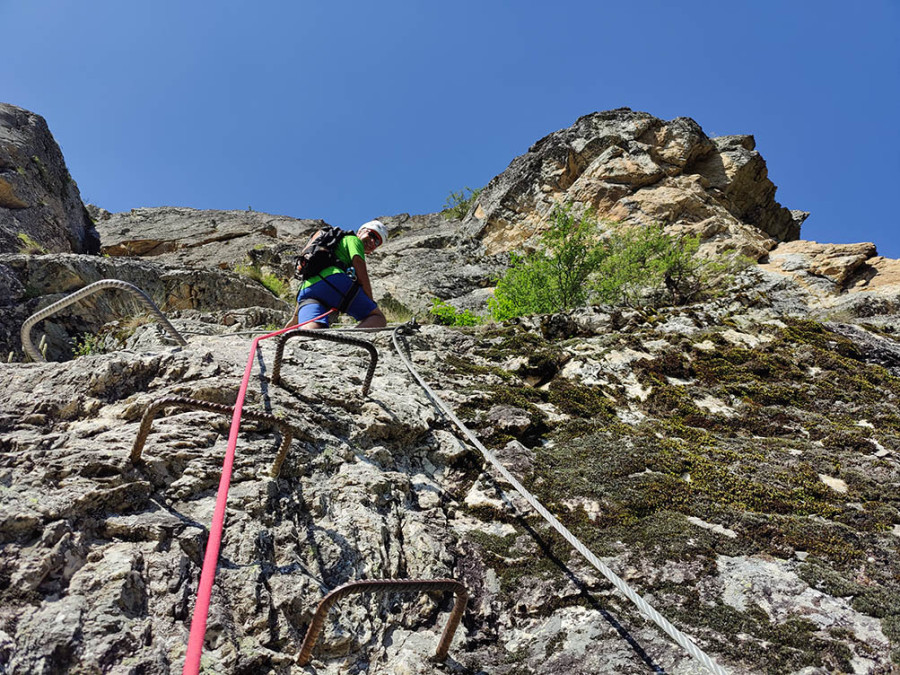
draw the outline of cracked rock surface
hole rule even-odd
[[[649,314],[598,310],[462,331],[428,325],[406,341],[418,369],[490,449],[604,562],[731,672],[827,672],[888,673],[899,654],[898,523],[900,352],[892,323],[819,324],[766,310],[719,303]],[[489,471],[409,377],[386,333],[370,334],[380,356],[370,394],[360,393],[368,355],[344,344],[302,339],[287,341],[280,387],[269,383],[275,344],[264,340],[256,357],[247,408],[273,413],[298,430],[279,477],[268,476],[281,436],[263,423],[243,423],[239,441],[202,663],[214,672],[430,673],[701,672],[700,667],[651,623]],[[139,463],[128,460],[142,413],[151,400],[170,394],[232,404],[251,338],[227,334],[220,312],[180,319],[209,335],[191,335],[188,348],[167,347],[149,325],[132,337],[136,347],[59,363],[5,365],[0,407],[0,663],[9,672],[175,672],[181,667],[230,421],[228,415],[172,408],[157,415]],[[318,599],[342,583],[363,578],[456,578],[466,584],[471,600],[445,665],[429,663],[452,602],[439,594],[347,597],[330,613],[309,667],[293,664]]]

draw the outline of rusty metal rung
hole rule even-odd
[[[272,371],[271,382],[277,385],[281,383],[280,372],[285,344],[287,340],[296,337],[307,337],[356,346],[367,350],[371,357],[362,389],[362,395],[365,396],[369,390],[378,358],[377,350],[373,343],[362,339],[323,330],[312,330],[299,329],[281,334],[278,338]]]
[[[130,458],[132,463],[136,464],[140,462],[143,449],[152,426],[153,421],[157,414],[166,407],[176,407],[213,412],[233,416],[235,407],[174,395],[160,398],[153,401],[149,404],[143,415],[138,433],[133,446]],[[245,418],[274,425],[282,432],[282,442],[277,455],[270,470],[270,476],[274,478],[278,476],[282,465],[293,440],[294,430],[289,424],[267,413],[244,410],[241,415]]]
[[[318,604],[296,660],[298,665],[304,666],[309,663],[313,650],[331,606],[346,595],[373,592],[385,593],[399,592],[453,591],[455,595],[455,603],[440,639],[435,656],[437,661],[444,661],[448,654],[449,648],[466,607],[469,594],[461,582],[451,579],[408,579],[400,580],[386,579],[384,580],[366,580],[351,582],[341,586],[327,594]]]

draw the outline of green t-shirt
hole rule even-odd
[[[328,276],[339,273],[343,273],[352,266],[352,261],[355,256],[359,256],[365,261],[364,246],[359,238],[355,235],[350,234],[343,237],[336,248],[334,253],[343,267],[333,266],[326,268],[318,275],[309,279],[302,284],[301,290],[306,288]]]

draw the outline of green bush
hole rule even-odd
[[[492,316],[495,320],[501,321],[530,314],[553,313],[559,307],[549,284],[550,270],[545,256],[536,254],[522,256],[512,253],[510,257],[510,266],[502,278],[498,279],[493,295],[488,301],[488,306]]]
[[[580,219],[573,214],[571,204],[555,208],[551,226],[542,236],[541,240],[546,250],[545,256],[549,264],[551,288],[561,310],[567,310],[586,304],[588,295],[587,280],[605,254],[605,246],[597,242],[598,226],[592,210],[586,210]]]
[[[482,188],[472,190],[469,186],[458,192],[451,192],[445,201],[444,207],[441,212],[446,219],[461,219],[465,217],[474,201],[482,191]]]
[[[429,313],[437,324],[451,326],[473,326],[482,323],[482,318],[474,314],[468,310],[460,310],[439,299],[434,298]]]
[[[647,226],[613,229],[605,243],[605,250],[593,276],[592,293],[594,300],[601,303],[635,306],[642,305],[683,305],[705,296],[714,295],[732,276],[753,262],[749,259],[736,255],[708,258],[697,256],[700,241],[698,236],[676,236],[668,234],[660,224]]]
[[[612,224],[602,237],[592,212],[588,210],[580,218],[575,216],[570,204],[556,208],[550,228],[542,235],[539,249],[526,255],[511,254],[510,267],[497,282],[493,297],[488,301],[491,314],[498,321],[531,314],[565,311],[592,303],[623,305],[681,305],[715,293],[729,281],[732,275],[751,264],[751,260],[736,255],[707,258],[698,255],[699,238],[667,234],[661,225],[623,227]]]
[[[78,357],[105,353],[105,349],[103,345],[103,340],[100,335],[85,333],[80,339],[76,338],[74,343],[73,358],[78,358]]]
[[[598,241],[597,221],[589,209],[579,218],[574,215],[570,205],[556,207],[550,227],[541,237],[542,248],[524,256],[512,254],[510,268],[497,282],[494,295],[488,302],[494,319],[503,320],[527,314],[546,313],[568,310],[588,303],[590,288],[587,282],[605,253],[606,245]]]

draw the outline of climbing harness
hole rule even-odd
[[[361,394],[365,396],[368,392],[377,362],[378,358],[377,350],[371,342],[357,338],[333,334],[323,330],[304,330],[300,329],[289,332],[280,336],[277,343],[271,378],[271,382],[276,385],[281,384],[281,368],[285,343],[290,339],[296,337],[306,337],[357,346],[367,350],[370,356],[370,361],[365,378]]]
[[[342,300],[339,306],[335,308],[341,314],[346,313],[347,310],[356,298],[361,289],[361,285],[355,274],[349,275],[352,279],[352,284],[342,296]],[[321,279],[336,292],[340,294],[341,292],[334,284],[328,281],[329,277],[324,277]]]
[[[125,281],[114,279],[104,279],[93,283],[67,296],[30,316],[23,324],[21,328],[21,339],[24,351],[36,362],[45,362],[46,360],[34,346],[30,337],[31,328],[37,323],[60,310],[104,288],[115,288],[128,291],[139,299],[153,314],[158,322],[163,325],[166,329],[180,345],[186,346],[187,342],[172,325],[146,293],[136,286]]]
[[[332,283],[328,281],[329,277],[325,277],[320,280],[332,288],[338,294],[343,298],[337,307],[331,307],[341,314],[345,313],[356,298],[361,289],[359,281],[354,278],[352,283],[345,294]],[[326,306],[329,304],[315,297],[308,297],[297,303],[298,309],[307,305],[316,304]]]
[[[370,592],[391,593],[441,591],[453,591],[456,597],[453,609],[440,639],[435,656],[435,660],[442,661],[446,659],[451,643],[467,604],[468,594],[462,583],[451,579],[403,579],[397,580],[365,580],[347,583],[328,593],[318,604],[296,660],[297,664],[301,666],[307,665],[330,608],[337,601],[350,594]]]
[[[654,622],[679,645],[711,672],[717,675],[727,675],[726,671],[704,652],[684,633],[678,629],[667,620],[625,582],[602,562],[530,493],[477,438],[459,419],[452,410],[434,391],[420,375],[398,341],[398,335],[411,333],[409,326],[399,326],[392,332],[392,338],[395,349],[409,372],[432,399],[438,407],[459,429],[506,481],[574,548],[639,609],[639,611]]]
[[[142,461],[142,451],[151,430],[153,421],[160,412],[167,408],[176,407],[220,413],[230,415],[234,415],[234,407],[180,396],[167,396],[152,401],[147,407],[142,418],[137,436],[134,442],[130,458],[131,462],[136,465]],[[244,418],[266,423],[276,427],[281,431],[282,441],[278,452],[270,470],[271,478],[277,478],[288,451],[292,443],[294,435],[294,428],[286,422],[270,414],[245,410],[242,414]]]

